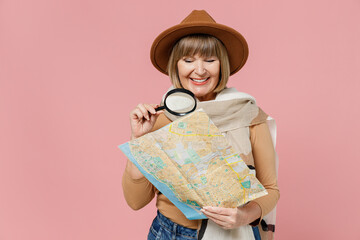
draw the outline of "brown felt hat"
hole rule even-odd
[[[181,23],[165,30],[155,39],[152,45],[150,55],[152,63],[159,71],[167,75],[167,64],[173,47],[178,40],[185,36],[193,34],[206,34],[214,36],[221,41],[224,45],[226,47],[230,63],[230,76],[240,70],[247,60],[248,54],[248,46],[246,41],[242,35],[234,29],[224,25],[216,23],[214,19],[204,10],[193,10]]]

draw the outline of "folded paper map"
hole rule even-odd
[[[204,111],[198,110],[188,115],[182,117],[160,129],[128,142],[119,146],[125,154],[139,169],[152,184],[183,212],[189,220],[206,218],[199,210],[204,206],[237,207],[249,201],[267,194],[266,190],[256,178],[254,172],[250,170],[240,156],[221,133]]]

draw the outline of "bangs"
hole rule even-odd
[[[218,47],[217,48],[218,41],[215,37],[208,35],[201,34],[198,34],[194,35],[190,35],[180,40],[177,45],[179,52],[178,52],[180,56],[193,56],[197,54],[198,54],[202,57],[209,57],[214,56],[219,57],[219,52],[217,51]]]

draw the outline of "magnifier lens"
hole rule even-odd
[[[173,89],[168,92],[165,97],[164,101],[164,105],[159,107],[155,109],[157,111],[165,109],[170,113],[177,116],[183,116],[194,111],[196,108],[197,104],[196,99],[194,95],[191,91],[185,89],[177,88],[178,89]]]
[[[182,92],[174,92],[166,98],[166,100],[165,104],[167,107],[169,109],[174,112],[181,113],[186,113],[192,110],[194,107],[196,103],[195,99],[190,95],[186,93]]]

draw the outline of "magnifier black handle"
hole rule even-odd
[[[165,109],[165,106],[161,106],[157,108],[156,107],[155,111],[159,111]]]

